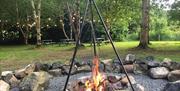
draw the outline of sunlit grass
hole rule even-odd
[[[33,62],[51,62],[56,61],[69,62],[72,56],[74,48],[74,45],[60,45],[60,46],[57,44],[53,45],[43,46],[42,48],[38,49],[33,45],[23,46],[25,45],[11,46],[0,46],[0,63],[2,67],[3,70],[14,69],[16,69],[23,66]],[[124,58],[126,54],[130,53],[134,54],[138,57],[154,56],[157,60],[161,61],[165,58],[170,58],[175,61],[180,61],[180,41],[152,41],[150,47],[151,48],[147,50],[143,50],[133,49],[138,46],[138,42],[134,41],[130,42],[116,42],[114,43],[122,59]],[[104,59],[107,58],[116,58],[116,57],[112,48],[110,44],[105,45],[105,44],[100,45],[102,46],[97,46],[99,57]],[[89,45],[91,44],[85,44],[85,47],[83,47],[78,50],[77,57],[79,59],[85,59],[91,57],[93,57],[93,50],[92,46]]]

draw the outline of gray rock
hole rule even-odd
[[[68,65],[63,65],[61,68],[63,76],[64,75],[68,75],[70,68],[70,66]],[[73,66],[71,72],[71,74],[75,74],[77,70],[77,67],[75,66]]]
[[[163,67],[157,67],[155,68],[151,68],[149,72],[149,74],[151,77],[156,79],[157,77],[159,79],[166,78],[169,72],[169,70],[167,68]]]
[[[173,70],[175,71],[171,71],[168,75],[168,80],[171,81],[175,81],[180,80],[180,70]]]
[[[121,72],[121,68],[120,65],[121,67],[120,63],[116,62],[113,62],[112,67],[112,72],[115,73],[120,73]]]
[[[124,65],[125,70],[129,73],[133,73],[134,71],[134,65],[132,64],[126,64],[128,65]],[[123,67],[121,65],[120,68],[121,72],[124,72]]]
[[[77,73],[86,72],[91,72],[92,71],[90,66],[88,65],[83,65],[77,68]]]
[[[23,79],[19,86],[21,91],[44,91],[44,89],[48,86],[48,82],[51,76],[46,72],[33,72],[33,73]]]
[[[19,79],[23,78],[28,75],[32,73],[32,71],[33,73],[35,69],[35,65],[33,64],[29,64],[29,65],[22,69],[18,70],[15,71],[15,77]]]
[[[0,80],[0,91],[9,91],[10,89],[10,85],[2,80]]]
[[[3,78],[5,82],[7,82],[10,86],[12,88],[17,87],[19,85],[20,81],[21,80],[18,80],[13,74],[9,74]]]
[[[57,77],[58,76],[62,76],[62,70],[60,69],[52,69],[54,70],[49,70],[48,73],[53,76]]]
[[[167,86],[165,86],[163,91],[180,91],[180,80],[175,82],[170,82],[167,84],[165,85]]]
[[[106,68],[106,64],[105,64],[101,62],[99,64],[99,71],[101,72],[105,72]],[[91,66],[91,68],[92,68],[92,67]]]
[[[122,77],[120,81],[122,84],[122,85],[126,86],[130,86],[130,84],[127,77],[125,76],[123,77]],[[128,76],[132,84],[136,84],[135,78],[132,76],[130,75]]]
[[[54,62],[52,65],[52,69],[58,69],[62,67],[63,65],[59,62]]]
[[[102,60],[101,63],[101,67],[102,65],[101,69],[105,72],[112,72],[112,61],[113,63],[112,59],[105,59],[107,60]]]
[[[160,62],[154,61],[147,61],[147,63],[148,69],[158,67],[160,66]]]
[[[146,64],[142,64],[138,63],[140,64],[134,64],[134,73],[137,74],[146,74],[148,71],[148,66]]]
[[[107,65],[111,65],[112,63],[112,59],[104,59],[106,60],[101,60],[101,62]]]
[[[107,72],[112,73],[113,72],[112,65],[104,65],[104,72]]]
[[[162,68],[163,67],[167,67],[168,69],[171,65],[172,60],[168,58],[164,58],[164,59],[161,63]]]
[[[169,58],[165,58],[164,57],[163,62],[171,62],[173,61]]]
[[[126,56],[124,64],[130,64],[134,63],[136,58],[135,59],[135,55],[131,54],[130,54],[126,55]]]
[[[13,71],[3,71],[1,74],[2,77],[4,77],[8,75],[9,74],[13,74]]]
[[[168,68],[171,70],[180,70],[180,62],[171,62],[171,64]]]
[[[35,65],[35,69],[36,73],[38,71],[48,71],[51,67],[51,65],[49,64],[43,64],[39,62],[36,62]]]

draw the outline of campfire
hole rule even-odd
[[[96,57],[93,59],[93,63],[92,74],[91,78],[86,81],[85,84],[85,88],[86,86],[85,91],[104,91],[105,82],[105,78],[104,75],[99,72],[99,61],[98,57]]]
[[[91,71],[90,76],[84,76],[77,79],[78,80],[71,81],[68,87],[67,91],[117,91],[121,90],[128,89],[128,85],[129,83],[126,76],[120,76],[113,74],[107,74],[100,72],[99,65],[100,61],[98,57],[94,57],[92,61],[93,65],[92,66],[92,73]],[[133,82],[134,80],[134,79],[131,75],[130,78]],[[135,83],[134,81],[133,83]]]

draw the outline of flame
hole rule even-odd
[[[103,76],[99,71],[99,61],[98,57],[95,57],[93,60],[93,64],[92,75],[92,79],[90,79],[85,82],[86,90],[84,91],[103,91],[104,87],[103,88],[104,84],[103,80]]]

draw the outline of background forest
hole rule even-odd
[[[36,36],[37,34],[35,26],[36,25],[34,15],[34,9],[32,5],[31,1],[33,1],[35,6],[38,6],[38,0],[0,0],[0,44],[28,44],[28,43],[32,44],[36,44]],[[134,41],[139,40],[139,35],[141,23],[141,13],[142,1],[140,0],[96,0],[99,8],[103,16],[113,38],[113,40],[120,41]],[[40,11],[41,11],[40,18],[41,34],[42,40],[46,39],[50,39],[58,43],[60,39],[71,38],[75,38],[75,32],[72,28],[69,16],[69,13],[73,13],[77,11],[76,7],[80,9],[80,16],[83,15],[86,3],[86,0],[80,1],[79,3],[79,7],[77,6],[77,2],[74,0],[40,0],[41,4]],[[150,5],[150,23],[149,40],[156,41],[167,41],[171,40],[176,41],[180,40],[180,9],[179,11],[180,5],[180,1],[178,0],[172,3],[172,1],[162,0],[156,1],[158,0],[151,0]],[[104,37],[105,35],[103,31],[103,28],[100,23],[100,20],[98,19],[96,13],[94,20],[97,37]],[[89,23],[89,19],[86,19],[86,26],[82,32],[82,37],[81,39],[83,43],[91,40],[90,32],[88,30]]]

